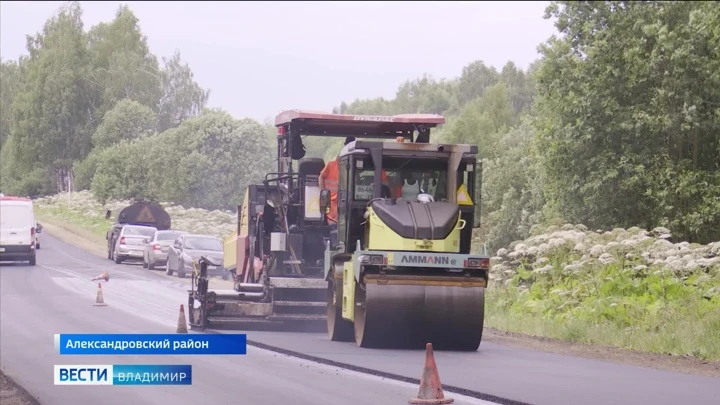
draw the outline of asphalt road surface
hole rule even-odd
[[[88,357],[59,356],[52,351],[53,333],[171,333],[175,331],[179,305],[186,302],[187,281],[169,277],[160,271],[149,271],[138,265],[118,265],[59,241],[46,233],[36,267],[3,267],[0,285],[2,336],[0,344],[2,363],[19,384],[40,397],[43,404],[63,403],[88,399],[108,403],[157,403],[161,400],[181,404],[200,399],[221,403],[242,400],[257,404],[404,403],[418,392],[416,386],[319,365],[248,347],[248,356],[225,357],[193,356],[193,387],[141,387],[131,390],[124,387],[54,387],[52,383],[52,364],[84,364]],[[442,384],[477,393],[537,405],[604,405],[608,404],[699,405],[720,403],[720,379],[697,376],[510,347],[484,342],[477,353],[435,352]],[[352,343],[331,342],[322,333],[258,332],[248,331],[248,340],[357,367],[415,379],[420,377],[425,353],[417,351],[371,350],[358,348]],[[188,362],[184,357],[110,356],[99,360],[104,364],[138,362]],[[112,280],[102,285],[107,308],[93,307],[97,286],[88,279],[107,269]],[[472,402],[469,398],[447,392],[459,404]]]
[[[323,404],[404,404],[419,391],[417,386],[315,363],[248,346],[248,354],[243,356],[127,356],[110,355],[77,356],[59,355],[54,348],[54,333],[175,333],[180,305],[186,301],[187,281],[169,277],[160,271],[149,271],[138,265],[118,265],[83,251],[44,234],[36,266],[4,264],[0,268],[0,359],[3,371],[38,399],[42,405],[91,404],[115,405],[142,404],[170,404],[177,405],[205,403],[216,404],[318,405]],[[120,364],[193,364],[193,386],[53,386],[53,364]],[[94,307],[98,284],[89,280],[107,268],[111,281],[102,284],[106,307]],[[488,404],[477,399],[453,395],[457,404]],[[418,378],[422,370],[424,357],[419,354],[413,360]]]

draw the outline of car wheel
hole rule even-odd
[[[147,264],[149,270],[154,270],[155,268],[154,263],[149,262],[148,265]]]
[[[121,258],[117,253],[117,251],[114,251],[114,260],[116,264],[120,264],[122,263],[122,259]]]
[[[33,254],[30,259],[29,262],[30,266],[35,266],[36,264],[36,256],[37,255]]]

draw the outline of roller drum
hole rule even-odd
[[[437,350],[477,351],[481,341],[484,323],[484,287],[478,287],[468,288],[460,287],[429,286],[425,288],[424,322],[423,329],[426,342],[432,343]]]
[[[415,332],[416,326],[422,321],[424,301],[424,286],[404,286],[368,284],[364,285],[356,284],[355,301],[355,338],[358,345],[364,347],[391,348],[411,348],[418,347],[423,344]]]
[[[421,286],[360,284],[356,285],[355,330],[356,343],[361,347],[422,349],[429,342],[438,350],[451,350],[474,351],[478,349],[481,340],[484,321],[484,288],[449,287],[441,286]]]

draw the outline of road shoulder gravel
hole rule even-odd
[[[5,372],[0,371],[0,404],[5,405],[41,405],[39,401],[30,394],[22,387],[4,373]]]
[[[709,377],[720,377],[720,362],[710,362],[687,356],[666,355],[640,352],[619,348],[563,341],[542,337],[530,336],[488,328],[484,331],[483,340],[511,347],[519,347],[546,352],[607,361],[643,367]]]

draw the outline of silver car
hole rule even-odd
[[[186,234],[186,232],[175,230],[163,230],[159,231],[156,231],[151,238],[146,239],[146,244],[144,248],[143,267],[152,270],[157,266],[165,265],[169,248],[175,239],[181,235]]]
[[[178,237],[169,248],[167,257],[166,268],[166,274],[171,275],[176,271],[179,278],[183,278],[188,273],[192,273],[193,269],[193,262],[197,263],[202,256],[206,256],[212,262],[220,265],[208,267],[208,275],[215,275],[222,276],[224,280],[229,276],[222,268],[224,249],[223,243],[219,238],[207,235],[190,234],[186,234]]]
[[[119,264],[124,261],[142,261],[144,256],[145,240],[153,235],[158,230],[154,227],[134,225],[124,225],[118,236],[118,240],[113,251],[113,258],[115,263]]]

